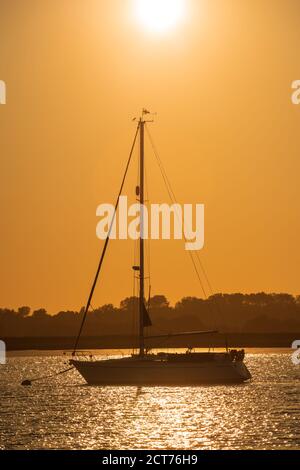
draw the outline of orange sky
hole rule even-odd
[[[300,107],[291,104],[291,82],[300,78],[300,32],[299,25],[300,3],[295,0],[187,0],[188,13],[185,23],[162,36],[143,31],[133,18],[132,0],[2,0],[0,6],[0,78],[7,84],[7,105],[0,107],[0,196],[1,212],[0,305],[6,308],[29,304],[32,308],[45,307],[51,313],[61,309],[78,309],[85,303],[102,244],[96,237],[96,207],[103,202],[114,202],[135,129],[131,120],[144,105],[159,114],[151,130],[178,198],[181,203],[204,203],[206,207],[206,247],[200,254],[215,290],[224,292],[285,291],[299,295],[300,248],[299,150]],[[173,303],[185,295],[202,295],[182,242],[152,242],[152,293],[165,293]],[[132,242],[112,242],[93,304],[115,303],[132,294]],[[154,159],[147,148],[150,196],[152,202],[168,202]],[[136,163],[131,171],[125,193],[132,197],[136,176]]]

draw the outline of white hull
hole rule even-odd
[[[184,355],[175,361],[152,359],[133,358],[117,359],[94,361],[74,360],[70,361],[83,377],[89,385],[133,385],[137,386],[156,385],[189,385],[212,384],[228,384],[241,383],[251,379],[251,375],[243,361],[231,361],[227,355],[220,355],[216,354],[214,360],[186,360]]]

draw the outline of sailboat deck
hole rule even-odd
[[[134,355],[126,357],[102,360],[95,362],[100,362],[108,364],[125,363],[142,363],[146,365],[150,363],[199,363],[222,362],[232,362],[232,358],[229,353],[224,353],[204,352],[199,353],[185,353],[187,354],[166,353],[150,354],[142,356],[138,355]]]

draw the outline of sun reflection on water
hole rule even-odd
[[[15,449],[61,448],[69,449],[189,449],[300,448],[300,371],[292,365],[289,355],[249,355],[248,364],[254,376],[252,383],[235,386],[197,387],[155,387],[151,388],[121,387],[90,387],[83,384],[81,379],[75,371],[52,382],[42,382],[27,388],[18,385],[24,376],[33,376],[42,370],[58,370],[61,365],[61,357],[17,358],[10,359],[8,365],[1,369],[0,448]]]

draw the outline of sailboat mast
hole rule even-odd
[[[140,217],[140,278],[139,301],[139,350],[140,356],[144,356],[145,351],[144,338],[144,296],[144,275],[145,271],[144,260],[144,217],[145,215],[143,210],[144,204],[144,141],[144,129],[145,123],[142,116],[140,120],[140,202],[141,206]]]

